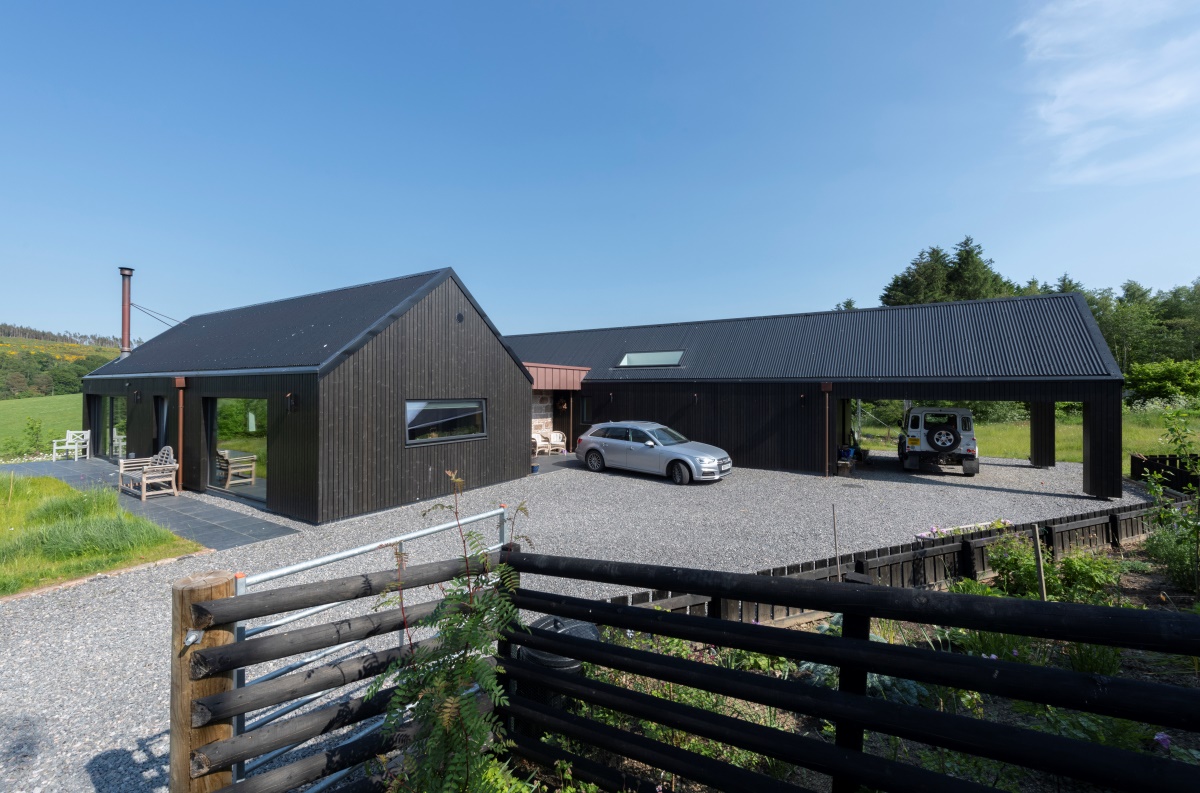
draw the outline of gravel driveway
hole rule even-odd
[[[1099,503],[1081,494],[1081,465],[1068,463],[1040,472],[1019,461],[987,459],[979,476],[968,480],[954,473],[905,474],[885,453],[873,468],[852,479],[743,469],[724,482],[677,487],[665,479],[620,472],[591,474],[569,462],[531,478],[468,492],[460,505],[465,515],[525,501],[531,514],[518,520],[516,529],[537,552],[619,560],[662,562],[744,572],[833,555],[830,507],[836,503],[842,552],[911,541],[914,532],[999,518],[1020,522],[1088,511]],[[319,527],[272,518],[302,533],[223,552],[197,556],[0,603],[0,791],[165,791],[169,678],[170,584],[182,575],[212,569],[267,570],[307,558],[382,539],[447,519],[442,511],[422,517],[422,504]],[[289,583],[386,568],[391,558],[379,552],[284,581]],[[443,535],[413,543],[411,563],[440,559],[456,552],[457,539]],[[598,584],[526,580],[576,595],[599,595],[611,590]],[[1127,486],[1121,504],[1146,500],[1141,490]]]

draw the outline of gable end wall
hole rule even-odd
[[[528,379],[452,278],[447,280],[391,325],[320,380],[321,437],[319,510],[321,523],[445,495],[451,491],[446,471],[456,471],[470,489],[527,476],[529,469],[529,421],[532,391]],[[406,447],[405,400],[480,398],[486,399],[487,438],[483,439]]]

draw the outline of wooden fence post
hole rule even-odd
[[[209,793],[232,783],[232,772],[228,770],[192,779],[190,772],[190,757],[192,750],[210,742],[233,737],[232,720],[219,721],[199,728],[190,726],[193,699],[232,690],[234,682],[232,672],[196,681],[191,679],[191,659],[195,651],[233,643],[235,639],[233,625],[217,625],[206,628],[198,642],[186,645],[187,636],[192,627],[192,603],[230,597],[235,595],[235,574],[228,571],[211,571],[177,579],[172,586],[172,616],[170,726],[170,793]]]
[[[836,724],[835,745],[841,748],[859,752],[863,751],[864,737],[864,725],[845,721],[840,721]],[[838,690],[845,693],[865,696],[867,692],[867,670],[863,668],[850,668],[842,665],[839,669],[839,681]],[[842,637],[867,641],[870,639],[871,618],[865,615],[842,613]],[[858,781],[844,776],[835,776],[832,781],[832,793],[852,793],[860,787]],[[845,581],[846,585],[859,586],[865,585],[857,574]]]
[[[1121,525],[1121,515],[1114,512],[1108,516],[1109,526],[1109,540],[1112,547],[1118,550],[1122,548]]]
[[[515,658],[513,645],[508,640],[500,639],[497,643],[497,656],[501,658]],[[521,545],[517,543],[506,543],[500,547],[499,564],[505,564],[506,555],[521,552]],[[511,715],[506,713],[502,719],[503,726],[506,733],[506,737],[511,738],[517,731],[518,726],[515,719]],[[504,684],[506,693],[510,700],[517,694],[517,683],[509,677]],[[513,570],[513,587],[520,587],[520,573]],[[511,626],[514,630],[519,628],[519,622]]]

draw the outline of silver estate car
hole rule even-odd
[[[606,467],[620,468],[672,477],[675,483],[683,485],[695,480],[708,481],[723,479],[732,472],[731,459],[725,451],[717,447],[689,440],[676,431],[658,423],[643,421],[625,421],[596,424],[580,438],[575,453],[577,458],[593,471],[601,471]]]

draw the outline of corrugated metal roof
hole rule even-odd
[[[188,373],[275,370],[323,370],[334,366],[399,317],[448,277],[458,280],[452,269],[444,269],[243,307],[193,316],[136,348],[128,358],[111,362],[91,373],[90,377],[103,377],[184,372]],[[459,281],[464,293],[474,304],[474,300]]]
[[[1122,378],[1120,372],[1082,296],[1075,293],[868,309],[510,336],[505,338],[521,360],[590,367],[587,381],[629,380],[950,380]],[[623,368],[616,366],[627,352],[684,350],[679,367]]]

